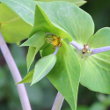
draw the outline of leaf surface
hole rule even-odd
[[[45,41],[45,33],[43,32],[38,32],[35,34],[22,44],[21,46],[29,46],[29,47],[26,60],[27,62],[27,68],[29,72],[30,67],[34,60],[35,56],[43,45],[44,45]]]
[[[110,46],[110,28],[109,27],[105,27],[99,30],[90,38],[89,43],[90,47],[93,48],[98,48],[106,46]]]
[[[4,17],[9,19],[10,15],[14,13],[13,17],[10,19],[11,23],[9,22],[5,22],[9,24],[4,26],[6,27],[1,27],[1,31],[7,42],[11,43],[18,42],[19,42],[24,39],[30,36],[29,35],[29,34],[32,28],[32,26],[34,22],[34,18],[35,10],[36,2],[32,0],[16,0],[18,1],[14,0],[0,0],[1,4],[3,3],[8,7],[7,11],[4,6],[3,9],[1,9],[0,10],[2,10],[0,15],[0,17],[4,19]],[[51,29],[53,33],[53,29],[56,35],[57,34],[58,34],[62,36],[69,36],[66,31],[66,34],[64,34],[64,29],[59,29],[61,30],[59,31],[58,32],[59,28],[55,29],[56,28],[56,25],[52,26],[55,27],[55,28]],[[80,0],[73,0],[73,2],[79,5],[82,5],[84,1]],[[20,22],[17,18],[16,20],[16,16],[20,19]],[[8,11],[11,9],[11,12]],[[21,19],[22,19],[24,20],[21,21]],[[17,31],[12,31],[15,30]],[[0,22],[2,22],[1,20]],[[61,31],[63,30],[63,32]],[[62,34],[59,34],[60,33]]]
[[[29,34],[32,28],[29,24],[25,23],[17,14],[5,5],[2,3],[0,3],[0,31],[7,42],[12,43],[16,43],[28,37]]]
[[[109,81],[110,77],[110,69],[106,67],[106,68],[102,65],[105,63],[100,63],[101,60],[99,60],[92,58],[90,58],[86,61],[85,62],[83,65],[85,66],[82,66],[81,73],[81,81],[80,79],[81,84],[93,91],[104,93],[110,94],[110,88],[109,83],[110,85],[110,79]]]
[[[31,25],[33,25],[34,19],[34,15],[35,7],[36,3],[32,0],[0,0],[0,2],[4,3],[6,5],[10,8],[18,15],[26,22]]]
[[[37,18],[35,18],[37,23],[35,24],[38,25],[38,28],[42,26],[45,26],[44,27],[43,29],[47,31],[46,28],[47,30],[47,26],[48,27],[48,29],[52,29],[52,30],[54,29],[54,31],[57,29],[53,28],[49,27],[49,24],[48,26],[47,25],[51,20],[51,24],[52,24],[58,28],[58,29],[62,30],[65,35],[65,36],[69,36],[69,35],[73,37],[74,39],[75,40],[79,42],[83,43],[87,42],[90,36],[93,35],[94,31],[94,24],[92,19],[90,15],[75,5],[70,3],[64,2],[58,1],[60,2],[50,2],[46,3],[40,2],[37,3],[37,10],[39,10],[39,14],[40,13],[42,14],[41,22],[38,18],[39,22],[37,22]],[[42,19],[43,17],[47,19],[43,20],[45,19]],[[60,35],[60,36],[64,36],[64,35]],[[58,32],[60,31],[56,32],[59,34]],[[43,21],[43,25],[42,24]],[[67,33],[69,34],[66,34]]]
[[[32,85],[36,83],[46,76],[52,69],[54,66],[56,62],[56,55],[52,54],[47,56],[46,56],[42,58],[37,62],[35,66],[34,71],[32,82]]]
[[[26,75],[22,81],[18,82],[18,84],[25,83],[31,83],[32,81],[33,73],[34,71],[33,70],[31,71]]]
[[[64,43],[63,45],[62,43],[62,47],[59,50],[57,56],[57,61],[55,66],[52,70],[48,75],[48,78],[50,81],[55,87],[64,97],[71,107],[72,110],[76,110],[77,101],[78,87],[79,85],[80,71],[79,63],[78,62],[77,57],[74,52],[74,49],[68,45]],[[48,50],[50,50],[50,47],[49,47],[43,51],[45,52],[43,53],[48,54]]]
[[[34,47],[29,47],[28,52],[26,57],[27,67],[28,72],[29,71],[30,67],[32,64],[38,51],[39,50]]]
[[[57,1],[61,1],[72,2],[79,6],[81,6],[87,2],[84,0],[34,0],[37,1],[42,1],[46,2]]]
[[[81,84],[94,91],[100,92],[103,93],[110,94],[110,85],[109,87],[110,81],[110,51],[105,52],[99,53],[98,54],[87,57],[89,58],[85,60],[83,66],[81,70]],[[91,37],[89,41],[89,44],[91,48],[99,48],[105,46],[110,46],[110,28],[106,27],[104,28],[103,28],[96,32],[96,34]]]
[[[35,47],[39,49],[45,42],[45,36],[46,36],[44,32],[38,32],[34,34],[33,34],[29,39],[24,42],[21,46],[28,46]]]

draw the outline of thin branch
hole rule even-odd
[[[69,43],[77,49],[80,50],[82,50],[83,47],[78,43],[76,41],[73,41]]]
[[[11,74],[15,82],[16,83],[17,83],[22,80],[20,73],[12,56],[3,38],[1,34],[0,35],[0,48],[3,55],[9,68],[11,72]],[[31,107],[27,94],[24,84],[18,84],[17,86],[16,84],[18,92],[22,107],[23,110],[31,110]]]
[[[59,47],[56,47],[56,48],[53,54],[56,55],[58,53]]]
[[[92,54],[91,52],[92,55],[95,54],[103,52],[110,51],[110,46],[104,46],[106,47],[96,48],[91,50]]]
[[[61,92],[58,92],[55,99],[53,106],[51,110],[61,110],[62,104],[63,106],[64,97],[62,96],[63,95],[59,93]],[[58,53],[59,47],[56,47],[56,48],[53,54],[56,55]]]
[[[61,110],[61,108],[63,104],[64,98],[60,92],[58,92],[55,99],[53,106],[51,110]]]

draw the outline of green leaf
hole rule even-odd
[[[0,2],[4,3],[6,5],[10,8],[17,14],[26,22],[31,25],[33,25],[34,19],[34,12],[36,3],[32,0],[0,0]]]
[[[110,94],[110,85],[109,87],[110,81],[110,71],[109,67],[108,70],[106,66],[106,69],[103,65],[103,61],[101,64],[100,61],[101,63],[101,59],[98,60],[93,57],[97,57],[99,55],[93,55],[95,56],[91,56],[88,60],[85,61],[82,67],[81,72],[81,81],[80,79],[81,84],[93,91],[97,91],[98,92]],[[110,64],[109,61],[108,64]],[[105,63],[106,65],[106,62]],[[110,65],[109,66],[110,68]]]
[[[45,43],[45,36],[46,36],[44,32],[38,32],[33,35],[31,36],[33,37],[31,37],[22,44],[21,46],[28,46],[35,47],[39,50],[41,46]]]
[[[36,2],[33,0],[16,0],[18,1],[14,0],[0,0],[0,2],[3,2],[0,5],[0,32],[2,32],[3,35],[6,41],[10,43],[15,43],[15,42],[17,43],[26,38],[29,37],[29,34],[32,28],[33,22],[34,22],[34,18]],[[74,3],[78,3],[75,1],[77,0],[73,1]],[[20,19],[22,18],[23,20]],[[60,34],[61,35],[64,33]],[[79,0],[77,1],[79,2]],[[80,2],[82,4],[81,2],[83,1]],[[3,3],[5,4],[2,4]],[[57,33],[57,30],[56,31]]]
[[[105,46],[110,46],[110,28],[109,27],[105,27],[99,30],[99,31],[94,34],[96,35],[93,35],[90,39],[89,44],[91,47],[92,48],[97,48]]]
[[[104,104],[100,102],[96,102],[93,104],[92,105],[89,109],[90,110],[106,110],[107,108],[106,103],[105,105],[105,101]]]
[[[35,33],[37,31],[44,31],[42,32],[57,34],[55,35],[59,36],[63,38],[67,38],[67,36],[70,37],[72,37],[66,32],[65,31],[63,28],[61,28],[57,25],[51,22],[51,21],[41,8],[38,6],[36,6],[35,16],[35,20],[33,29],[32,33]]]
[[[45,41],[45,33],[42,32],[38,32],[35,34],[21,45],[22,46],[30,46],[28,50],[26,61],[27,61],[27,68],[29,72],[30,67],[34,60],[35,56],[42,46],[44,45]]]
[[[34,17],[36,2],[33,0],[0,0],[0,2],[4,3],[6,5],[10,8],[17,14],[26,22],[31,25],[33,25],[34,21]],[[74,3],[80,2],[81,1],[82,3],[83,0],[73,0]]]
[[[27,63],[27,69],[29,72],[30,67],[32,64],[38,51],[38,49],[34,47],[29,47],[26,59]]]
[[[42,1],[46,2],[57,1],[64,1],[71,2],[72,4],[72,2],[79,6],[81,6],[87,2],[84,0],[34,0],[37,1]]]
[[[0,0],[0,2],[3,2],[0,5],[0,23],[1,25],[0,32],[2,32],[2,34],[7,42],[11,43],[15,43],[19,42],[24,39],[28,37],[29,37],[29,35],[31,31],[34,20],[34,12],[36,3],[32,0]]]
[[[69,37],[69,35],[73,37],[76,41],[83,43],[87,42],[90,36],[93,35],[94,31],[94,24],[92,19],[90,15],[75,5],[70,3],[64,2],[58,1],[60,2],[50,2],[46,3],[40,2],[37,3],[36,13],[39,15],[36,14],[35,19],[36,20],[35,24],[37,25],[36,27],[37,29],[41,29],[42,27],[42,31],[44,29],[46,31],[52,31],[52,30],[56,31],[56,28],[50,27],[49,29],[50,23],[52,24],[59,29],[61,30],[59,31],[56,33],[54,34],[57,34],[62,37],[66,36]],[[59,34],[59,32],[62,33],[61,31],[62,29],[63,33],[64,34]],[[40,19],[42,20],[39,20]]]
[[[108,52],[99,53],[95,55],[90,56],[84,61],[83,61],[84,63],[81,70],[81,84],[90,89],[91,90],[99,92],[104,93],[110,94],[110,85],[109,87],[110,81],[110,61],[109,63],[110,57],[110,51],[106,51]],[[110,28],[106,27],[107,28],[103,28],[98,31],[95,35],[90,38],[89,43],[90,47],[93,48],[99,48],[103,46],[110,46]]]
[[[32,28],[29,24],[25,23],[17,14],[5,5],[1,3],[0,4],[0,31],[7,42],[12,43],[16,43],[28,37],[29,34]]]
[[[23,80],[17,83],[17,84],[26,83],[31,83],[32,81],[33,73],[34,71],[33,70],[31,71],[25,76]]]
[[[79,6],[81,6],[85,4],[86,3],[88,2],[84,0],[76,0],[74,3]]]
[[[57,61],[55,66],[50,73],[49,72],[48,78],[55,87],[64,97],[71,107],[72,110],[76,110],[77,102],[78,86],[79,86],[80,70],[79,64],[77,58],[76,54],[75,53],[73,48],[68,45],[64,43],[63,43],[58,52],[57,57]],[[45,51],[47,50],[48,52],[48,47]]]
[[[36,83],[46,76],[52,69],[54,66],[56,62],[56,55],[52,54],[47,56],[46,56],[42,58],[37,62],[35,66],[34,73],[32,81],[32,85]]]

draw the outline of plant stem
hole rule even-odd
[[[78,43],[74,41],[73,41],[69,43],[77,49],[80,50],[82,50],[83,47]]]
[[[106,47],[97,48],[90,50],[93,52],[90,54],[95,54],[103,52],[110,51],[110,46],[104,46]]]
[[[93,49],[90,49],[91,55],[104,52],[109,51],[110,51],[110,46],[106,46],[102,47]],[[74,41],[70,42],[70,44],[78,50],[82,50],[83,48],[81,45]]]
[[[53,54],[56,55],[58,53],[59,47],[56,47],[56,48]]]
[[[64,97],[62,96],[63,95],[59,93],[61,92],[58,92],[55,99],[53,106],[51,110],[61,110],[62,104],[63,106]],[[53,54],[56,55],[58,53],[59,47],[56,47],[56,48]]]
[[[12,56],[3,38],[1,34],[0,35],[0,48],[3,55],[9,68],[11,72],[11,74],[15,82],[16,83],[17,83],[22,80],[20,73]],[[31,107],[27,94],[24,84],[18,84],[17,86],[16,84],[18,92],[22,107],[23,110],[31,110]]]
[[[61,93],[60,95],[60,92],[58,92],[55,99],[53,106],[51,110],[61,110],[62,105],[63,105],[64,98]]]

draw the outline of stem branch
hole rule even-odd
[[[20,73],[12,56],[3,38],[1,34],[0,35],[0,48],[3,55],[9,68],[11,72],[11,74],[15,82],[16,83],[17,83],[22,80]],[[17,86],[16,84],[18,92],[22,107],[23,110],[31,110],[31,107],[27,94],[24,84],[18,84]]]
[[[93,52],[90,54],[95,54],[108,51],[110,50],[110,46],[104,46],[106,47],[97,48],[90,50]]]
[[[61,110],[62,105],[63,105],[64,98],[61,93],[60,95],[60,92],[58,92],[55,99],[53,106],[51,110]]]
[[[77,49],[80,50],[82,50],[83,47],[81,45],[74,41],[73,41],[69,43]]]
[[[56,47],[56,48],[53,54],[56,55],[58,53],[59,47]]]

